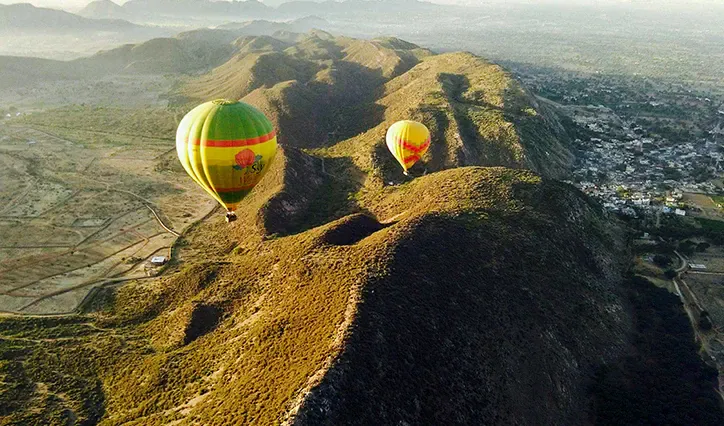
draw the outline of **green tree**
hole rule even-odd
[[[679,244],[679,250],[687,256],[691,256],[695,252],[698,247],[698,244],[689,240],[687,240],[680,243]]]
[[[698,322],[699,328],[705,331],[711,330],[713,326],[711,320],[707,311],[702,311]]]
[[[705,242],[704,242],[697,244],[696,251],[699,252],[705,252],[710,246],[710,244]]]
[[[672,264],[672,261],[670,257],[664,255],[658,254],[654,256],[653,260],[655,264],[663,268],[668,266]]]

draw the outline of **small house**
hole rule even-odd
[[[155,266],[161,266],[167,263],[168,259],[164,256],[153,256],[151,260],[151,264]]]

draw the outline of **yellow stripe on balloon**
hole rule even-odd
[[[275,152],[278,139],[274,138],[264,143],[242,148],[234,147],[205,147],[205,157],[206,161],[209,166],[233,166],[235,162],[234,156],[241,150],[249,149],[256,155],[261,155],[264,157],[270,156]],[[201,147],[197,146],[195,147],[198,149]]]

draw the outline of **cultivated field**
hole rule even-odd
[[[701,334],[702,343],[708,350],[709,354],[715,358],[718,365],[724,365],[724,273],[699,273],[689,272],[682,277],[695,297],[695,301],[699,308],[709,313],[714,330]]]
[[[703,253],[695,252],[690,258],[690,263],[704,264],[708,268],[703,272],[712,273],[718,273],[722,274],[722,278],[724,278],[724,248],[717,246],[712,246]]]
[[[724,219],[724,213],[710,196],[705,194],[691,193],[685,193],[683,200],[685,203],[699,207],[702,211],[698,214],[693,214],[695,216],[718,220]]]
[[[702,343],[710,355],[715,358],[718,365],[724,365],[724,248],[719,246],[713,246],[705,251],[707,252],[693,254],[689,259],[689,263],[704,264],[708,269],[699,271],[690,270],[681,276],[682,281],[692,293],[693,301],[697,311],[706,311],[710,315],[710,319],[714,329],[707,332],[699,330]]]
[[[110,282],[147,276],[148,259],[154,255],[169,256],[170,246],[185,228],[211,211],[216,206],[204,192],[197,188],[176,164],[173,136],[167,129],[173,125],[157,126],[158,132],[144,131],[143,124],[121,123],[105,126],[118,112],[101,108],[82,111],[89,125],[84,128],[71,122],[66,126],[57,125],[66,112],[58,111],[45,114],[33,114],[32,119],[0,120],[0,311],[33,314],[63,313],[73,311],[93,287]],[[72,109],[66,114],[71,119],[81,115]]]
[[[151,106],[162,107],[168,105],[167,94],[171,89],[175,80],[170,77],[155,75],[113,75],[97,79],[89,80],[84,79],[49,81],[37,82],[31,85],[0,87],[0,109],[14,107],[21,111],[44,109],[74,104],[97,105],[123,107],[147,107]]]

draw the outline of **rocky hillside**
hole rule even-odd
[[[182,266],[161,280],[128,285],[107,296],[110,302],[99,310],[39,328],[3,320],[4,350],[17,354],[5,367],[6,377],[14,377],[13,388],[12,419],[19,421],[70,415],[107,424],[165,424],[177,420],[207,424],[392,424],[459,419],[460,424],[485,419],[492,422],[540,424],[580,423],[587,416],[586,384],[592,367],[623,354],[629,319],[617,287],[620,271],[621,236],[584,197],[567,186],[542,180],[531,172],[470,167],[434,173],[404,185],[369,192],[358,200],[360,212],[315,228],[299,227],[293,236],[271,237],[263,226],[278,227],[276,215],[285,208],[313,209],[310,204],[275,203],[284,193],[299,194],[298,185],[308,185],[311,199],[326,179],[314,161],[290,148],[241,212],[239,221],[231,228],[216,221],[201,224],[187,236],[179,253]],[[49,393],[64,393],[65,399],[39,398],[40,381]],[[40,339],[38,333],[49,333],[49,339]]]
[[[228,225],[217,215],[194,226],[174,245],[174,259],[161,277],[101,289],[72,316],[38,318],[0,317],[0,421],[11,424],[214,425],[243,424],[337,425],[354,424],[594,424],[597,417],[593,375],[605,365],[614,365],[631,352],[630,338],[635,322],[622,279],[627,263],[624,231],[574,187],[549,179],[564,172],[569,158],[564,134],[553,113],[543,109],[505,70],[467,53],[436,54],[396,39],[359,41],[317,32],[296,39],[244,38],[235,40],[228,58],[207,74],[185,78],[178,91],[192,104],[205,97],[238,96],[266,111],[277,125],[283,146],[269,173],[237,211],[240,220]],[[433,131],[433,148],[407,179],[385,149],[384,133],[390,122],[410,117],[425,121]],[[137,126],[137,117],[119,114],[119,128]],[[614,376],[603,383],[612,389],[619,383]]]
[[[437,142],[421,168],[430,171],[469,165],[499,165],[528,168],[547,176],[562,176],[573,159],[567,148],[567,136],[555,113],[538,104],[523,87],[501,68],[471,54],[459,53],[439,55],[398,39],[386,38],[367,41],[333,36],[320,30],[291,41],[270,37],[246,37],[233,42],[239,52],[227,62],[205,75],[188,82],[182,93],[196,101],[219,97],[242,99],[260,107],[277,125],[281,143],[304,148],[324,148],[346,140],[331,151],[355,158],[361,168],[371,168],[370,163],[388,155],[377,152],[386,129],[395,121],[408,118],[421,120],[432,129]]]

